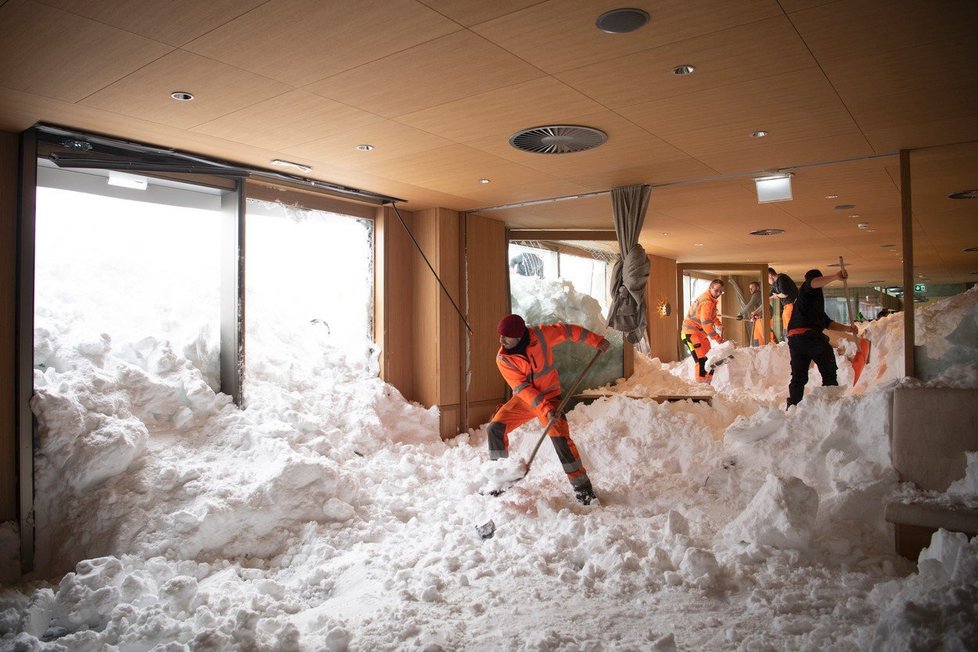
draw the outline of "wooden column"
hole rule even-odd
[[[900,150],[902,226],[904,307],[903,313],[904,327],[904,375],[908,377],[914,377],[915,371],[914,349],[915,341],[915,326],[914,322],[915,308],[914,296],[913,251],[911,173],[910,150]]]
[[[677,343],[679,336],[679,314],[682,310],[677,287],[676,260],[649,254],[650,268],[649,281],[646,290],[646,301],[648,313],[648,339],[651,357],[657,357],[663,362],[675,362],[678,358]],[[658,307],[668,305],[669,315],[665,316],[660,314]]]

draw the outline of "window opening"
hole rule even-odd
[[[554,323],[558,322],[578,324],[606,337],[612,344],[611,349],[599,358],[580,389],[591,389],[610,384],[624,376],[624,338],[620,332],[607,328],[607,313],[610,302],[607,289],[611,267],[603,254],[596,252],[592,255],[576,246],[573,254],[556,243],[542,242],[512,242],[509,246],[511,310],[523,316],[528,324]],[[555,364],[564,383],[569,385],[592,359],[594,351],[587,344],[567,343],[554,349]]]
[[[288,387],[305,374],[350,374],[360,378],[379,374],[378,350],[373,341],[373,252],[374,224],[372,220],[249,197],[246,202],[246,336],[247,346],[245,378],[246,397],[266,382]]]
[[[55,169],[46,159],[39,159],[36,196],[35,257],[34,368],[62,371],[86,364],[102,367],[117,358],[154,374],[167,356],[176,355],[189,361],[216,392],[219,388],[220,290],[219,258],[221,218],[221,191],[179,182],[143,178],[147,184],[144,191],[107,185],[108,171]]]

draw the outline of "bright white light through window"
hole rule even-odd
[[[106,189],[105,177],[40,168],[36,199],[35,364],[39,369],[68,365],[73,356],[82,355],[97,364],[107,350],[141,367],[168,346],[200,368],[211,387],[218,387],[220,319],[219,305],[220,196],[169,187],[164,193],[183,205],[153,201],[138,201],[51,186],[58,185],[80,188],[92,183]]]

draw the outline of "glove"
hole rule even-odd
[[[739,313],[736,317],[736,318],[738,321],[742,321],[744,320],[744,316],[740,314]]]
[[[563,412],[560,408],[559,403],[554,401],[549,401],[546,416],[548,420],[559,420],[563,416]]]

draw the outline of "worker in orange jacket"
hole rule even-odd
[[[607,351],[611,344],[605,338],[581,326],[562,323],[527,327],[521,316],[512,314],[502,319],[498,326],[501,347],[496,355],[497,367],[514,395],[494,413],[487,428],[490,459],[495,460],[508,457],[509,433],[534,418],[546,426],[552,418],[556,420],[549,432],[550,439],[578,500],[588,506],[595,498],[593,488],[570,434],[566,417],[558,411],[561,391],[559,375],[554,365],[553,348],[564,341],[584,342],[601,351]]]
[[[707,370],[707,354],[711,347],[710,341],[721,342],[722,334],[722,325],[717,310],[717,301],[724,291],[725,283],[722,279],[714,279],[706,291],[693,301],[682,324],[682,341],[695,362],[695,377],[698,382],[709,383],[713,376],[713,369]]]

